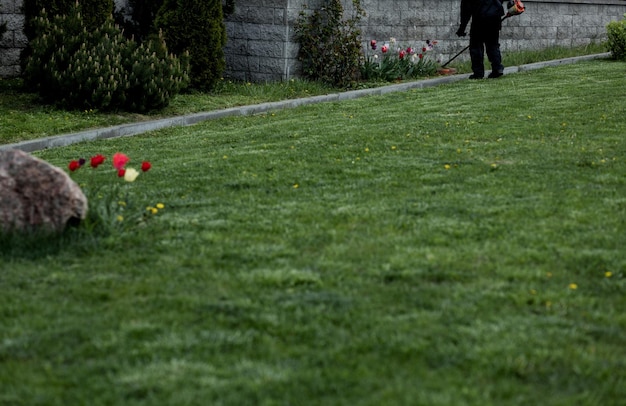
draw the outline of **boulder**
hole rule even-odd
[[[73,181],[65,171],[31,155],[19,150],[0,150],[0,230],[7,231],[33,231],[42,230],[56,232],[62,232],[68,224],[74,224],[85,218],[88,206],[87,199],[77,183]]]

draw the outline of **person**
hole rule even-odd
[[[486,50],[487,56],[492,68],[489,78],[497,78],[503,75],[504,71],[504,66],[502,65],[499,39],[499,35],[502,24],[501,19],[505,12],[502,3],[506,0],[461,0],[461,22],[458,30],[456,34],[460,37],[466,36],[466,28],[471,18],[472,21],[470,31],[470,39],[469,48],[473,74],[468,78],[473,79],[482,79],[484,76],[484,51]]]

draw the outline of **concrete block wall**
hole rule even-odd
[[[556,0],[523,0],[527,11],[523,14],[506,20],[501,35],[501,46],[504,51],[511,51],[541,49],[553,46],[571,47],[606,41],[606,25],[611,21],[623,19],[626,12],[626,0],[572,0],[568,1]]]
[[[226,18],[225,22],[227,33],[227,44],[225,48],[227,71],[227,76],[242,80],[257,81],[264,81],[287,80],[298,73],[299,65],[297,61],[298,46],[295,42],[293,28],[303,4],[300,0],[248,0],[235,2],[235,12]]]
[[[276,80],[286,80],[300,73],[293,28],[301,11],[306,7],[310,10],[322,4],[321,0],[249,0],[236,2],[236,12],[226,20],[228,43],[226,51],[227,59],[227,75],[234,78],[253,81]],[[626,11],[626,0],[525,0],[526,13],[505,20],[501,34],[502,52],[539,49],[555,46],[572,47],[606,40],[606,23],[622,19]],[[426,39],[439,41],[433,53],[436,59],[447,60],[468,44],[468,38],[458,39],[455,34],[460,20],[460,0],[361,0],[367,15],[362,20],[362,34],[363,46],[366,50],[370,40],[387,41],[392,37],[396,38],[398,43],[420,47]],[[352,12],[351,0],[344,0],[344,6],[347,13]],[[464,54],[459,59],[468,58],[469,54]]]
[[[228,40],[225,50],[227,67],[226,76],[237,79],[256,82],[286,80],[299,75],[301,66],[297,60],[298,46],[294,38],[294,27],[300,13],[306,7],[310,10],[320,7],[324,0],[235,0],[235,12],[225,20]],[[626,0],[523,0],[527,10],[524,14],[507,19],[503,24],[501,38],[502,52],[544,48],[554,46],[575,46],[603,41],[606,37],[606,23],[622,19],[626,11]],[[467,38],[460,39],[455,36],[459,21],[459,10],[460,0],[361,0],[367,15],[362,20],[362,36],[364,50],[371,39],[387,42],[392,36],[402,44],[418,46],[428,39],[438,41],[434,54],[441,54],[440,59],[446,60],[468,44]],[[19,74],[19,52],[27,43],[22,31],[23,19],[20,13],[22,0],[0,0],[0,22],[7,21],[9,30],[0,43],[0,76],[11,76]],[[352,13],[351,0],[343,0],[346,13]],[[117,9],[125,5],[125,0],[116,0]],[[466,53],[461,58],[469,57]]]
[[[21,12],[22,0],[0,0],[0,24],[7,23],[7,30],[0,41],[0,77],[13,77],[19,75],[20,71],[19,57],[21,51],[27,44],[27,39],[23,32],[24,18]]]

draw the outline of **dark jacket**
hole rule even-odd
[[[479,21],[483,21],[502,17],[505,13],[502,4],[505,0],[461,0],[461,26],[466,27],[471,17],[474,22]]]

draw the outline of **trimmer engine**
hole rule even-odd
[[[524,5],[521,0],[509,0],[509,1],[507,5],[507,13],[506,17],[509,17],[521,14],[525,11],[525,9]]]

